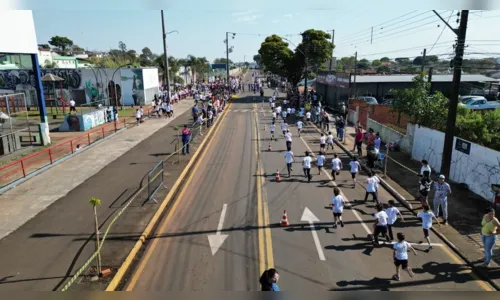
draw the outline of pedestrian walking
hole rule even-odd
[[[286,147],[287,149],[291,149],[292,145],[292,136],[291,132],[287,129],[285,133],[285,137]]]
[[[274,119],[273,121],[269,127],[270,131],[271,139],[272,141],[275,137],[275,124]]]
[[[337,125],[338,135],[339,142],[340,141],[344,141],[344,134],[345,124],[346,124],[343,118],[341,116]]]
[[[434,183],[434,188],[435,192],[433,201],[434,209],[434,213],[436,217],[439,216],[440,210],[440,206],[443,214],[443,223],[447,225],[448,213],[448,207],[447,198],[451,193],[451,188],[449,184],[445,180],[445,176],[439,174],[438,181]]]
[[[302,162],[303,167],[304,175],[308,180],[308,182],[310,182],[312,178],[310,171],[311,167],[312,157],[311,159],[309,151],[308,151],[305,152],[305,156],[303,159],[303,164]]]
[[[417,254],[414,248],[409,243],[405,241],[405,235],[402,233],[397,233],[397,237],[398,241],[393,246],[393,256],[396,273],[393,277],[394,280],[399,281],[400,279],[400,267],[408,272],[409,277],[413,277],[412,269],[408,265],[408,253],[410,250],[414,253],[415,257]]]
[[[334,150],[334,137],[333,135],[329,130],[326,142],[327,143],[326,150],[327,150],[331,147],[332,150]]]
[[[321,173],[322,168],[323,170],[324,163],[326,159],[323,153],[323,152],[320,151],[318,155],[317,160],[318,175],[322,174]]]
[[[417,218],[421,218],[422,220],[422,225],[424,236],[428,243],[428,250],[429,250],[433,248],[430,240],[429,234],[429,230],[432,228],[433,224],[433,220],[435,219],[437,223],[441,226],[441,225],[433,212],[431,211],[430,210],[428,206],[424,206],[423,209],[425,209],[417,214]]]
[[[139,109],[136,109],[136,113],[135,113],[137,125],[140,125],[141,117],[141,113]]]
[[[381,204],[377,204],[377,213],[374,214],[376,221],[374,224],[373,243],[377,246],[379,245],[379,241],[378,239],[379,235],[381,235],[385,237],[388,242],[390,242],[390,238],[388,235],[387,231],[388,217],[387,213],[383,210],[383,206]]]
[[[335,181],[337,176],[340,174],[340,170],[343,168],[342,161],[339,159],[337,154],[334,154],[334,157],[331,162],[332,166],[332,169],[331,174],[333,178],[333,181]]]
[[[320,151],[323,151],[324,152],[326,148],[326,138],[324,133],[321,133],[320,139],[319,144],[320,142]]]
[[[310,124],[311,120],[311,113],[312,112],[308,111],[306,113],[306,120],[307,124]]]
[[[287,166],[288,176],[289,177],[291,176],[291,172],[293,171],[292,165],[295,161],[295,158],[293,153],[289,147],[285,153],[285,161]]]
[[[421,177],[425,176],[424,175],[424,172],[427,171],[428,171],[430,175],[432,172],[432,170],[430,166],[429,165],[427,160],[422,160],[421,163],[422,164],[421,169],[419,175]]]
[[[484,250],[484,255],[483,262],[482,266],[486,267],[490,267],[491,260],[493,253],[493,249],[496,243],[497,239],[497,231],[500,226],[500,222],[495,216],[495,209],[490,208],[486,210],[486,214],[483,216],[481,224],[482,228],[481,230],[481,234]]]
[[[341,226],[341,227],[345,227],[342,219],[343,210],[346,202],[344,198],[340,193],[340,189],[338,187],[334,187],[333,191],[334,195],[331,200],[330,206],[332,207],[332,211],[334,220],[333,228],[337,228],[338,224],[339,221]]]
[[[368,199],[368,196],[371,195],[373,199],[377,204],[379,203],[377,193],[378,187],[378,183],[379,185],[380,181],[376,175],[372,172],[374,171],[370,171],[368,175],[368,177],[366,181],[366,191],[364,201],[365,203]]]
[[[360,165],[356,157],[353,157],[351,160],[351,162],[349,164],[351,168],[351,170],[350,170],[353,181],[353,187],[354,189],[357,181],[356,178],[356,176],[359,171]]]
[[[388,216],[388,234],[392,243],[393,239],[394,240],[392,227],[393,227],[399,216],[401,217],[401,221],[404,222],[404,219],[401,213],[398,208],[395,207],[395,201],[393,200],[389,200],[388,203],[388,207],[385,211]]]
[[[359,126],[356,130],[354,147],[352,151],[354,151],[357,149],[358,156],[361,157],[362,155],[362,144],[364,136],[363,130],[361,126]]]
[[[264,271],[259,280],[259,281],[261,285],[261,291],[280,291],[280,289],[277,283],[279,280],[279,275],[276,269],[272,268]]]
[[[189,148],[190,144],[191,136],[191,131],[188,127],[188,125],[184,125],[184,127],[181,132],[182,138],[182,145],[183,143],[182,150],[182,155],[190,154]]]
[[[426,171],[423,172],[423,177],[420,179],[419,184],[419,194],[416,199],[417,200],[421,202],[422,207],[425,205],[429,206],[428,201],[428,195],[430,191],[432,183],[432,181],[430,178],[430,172],[426,170]]]
[[[297,125],[298,134],[299,138],[301,135],[301,131],[303,127],[303,123],[300,119],[298,120],[296,125]]]

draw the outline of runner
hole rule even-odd
[[[340,221],[341,228],[342,227],[344,227],[344,224],[342,220],[342,215],[344,206],[346,202],[342,195],[340,195],[340,191],[338,187],[334,187],[333,192],[334,190],[334,195],[331,200],[330,206],[332,207],[333,216],[334,220],[333,228],[337,228],[338,221]]]
[[[298,136],[300,137],[301,135],[301,131],[303,126],[303,122],[299,119],[299,121],[297,123]]]
[[[334,154],[334,157],[331,162],[332,166],[332,170],[331,174],[333,178],[333,181],[335,181],[337,176],[340,174],[340,170],[343,168],[342,161],[339,159],[337,154]]]
[[[287,114],[286,110],[283,110],[281,113],[282,118],[285,123],[287,118]]]
[[[429,235],[429,229],[431,229],[433,224],[433,220],[434,218],[440,227],[441,225],[436,217],[433,212],[429,210],[429,206],[424,206],[423,209],[425,209],[417,214],[417,218],[421,218],[422,220],[422,225],[424,236],[427,241],[429,246],[427,250],[430,250],[434,247],[432,247]]]
[[[379,244],[378,236],[381,234],[386,238],[389,243],[390,239],[390,238],[387,233],[388,216],[384,210],[383,212],[383,207],[381,204],[377,204],[377,213],[373,214],[377,221],[374,224],[373,242],[375,246],[378,246]]]
[[[284,120],[281,124],[281,127],[283,135],[285,135],[287,130],[288,130],[288,126],[286,122],[285,124]]]
[[[389,206],[385,211],[388,216],[388,233],[391,241],[394,241],[392,228],[398,218],[398,215],[401,216],[401,221],[404,222],[404,219],[402,215],[398,209],[394,206],[395,204],[394,200],[389,200],[388,202],[388,206]]]
[[[287,129],[285,134],[285,138],[286,144],[287,149],[291,149],[292,145],[292,136],[291,132]]]
[[[308,111],[306,113],[306,118],[307,124],[310,124],[311,120],[311,113],[312,112]]]
[[[407,271],[410,277],[413,277],[413,272],[408,266],[408,253],[411,249],[415,256],[417,255],[416,251],[409,243],[405,241],[405,235],[402,233],[397,233],[398,242],[393,245],[393,252],[394,264],[396,269],[396,273],[393,277],[394,280],[399,281],[400,279],[400,266],[402,269]]]
[[[274,110],[272,113],[273,123],[276,121],[276,113]]]
[[[353,189],[354,189],[357,182],[356,177],[356,175],[359,171],[360,166],[359,162],[358,162],[356,157],[354,157],[350,160],[352,161],[348,164],[351,166],[351,174],[353,181]]]
[[[273,121],[269,128],[270,129],[271,139],[272,140],[276,137],[274,136],[275,130],[275,123],[273,118]]]
[[[374,175],[373,171],[369,171],[368,177],[366,181],[366,191],[364,201],[365,203],[368,199],[368,195],[372,195],[374,201],[378,204],[379,204],[377,193],[378,187],[380,180]]]
[[[320,140],[320,151],[323,151],[324,153],[326,146],[326,138],[324,134],[325,133],[321,133]]]
[[[291,171],[293,171],[292,165],[294,161],[295,163],[295,158],[293,153],[289,147],[285,153],[285,159],[287,167],[288,175],[289,178],[291,175]]]
[[[332,150],[334,150],[334,137],[332,133],[330,132],[328,132],[327,140],[327,144],[326,149],[327,150],[331,147]]]
[[[426,170],[426,171],[423,172],[423,176],[420,181],[419,191],[419,195],[417,196],[416,200],[420,201],[422,207],[425,205],[429,206],[428,199],[428,195],[430,191],[432,183],[432,181],[430,178],[430,172]]]
[[[304,175],[308,180],[308,182],[310,182],[312,177],[310,173],[312,159],[310,156],[309,150],[305,152],[305,156],[303,159],[303,167]]]
[[[324,163],[326,159],[324,155],[323,156],[323,152],[320,151],[318,156],[317,159],[318,175],[322,174],[321,173],[321,171],[324,165]]]

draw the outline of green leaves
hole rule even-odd
[[[93,197],[89,199],[89,203],[93,206],[97,206],[101,205],[101,201],[102,203],[101,199]]]
[[[317,72],[323,63],[330,59],[334,46],[329,40],[332,35],[320,30],[309,29],[302,33],[302,42],[298,45],[294,51],[289,48],[289,43],[279,36],[275,35],[268,36],[261,45],[258,55],[254,56],[254,60],[265,67],[266,70],[273,73],[287,78],[289,82],[296,85],[305,75],[307,65],[308,72]]]

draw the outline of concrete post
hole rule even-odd
[[[46,109],[44,96],[42,83],[41,78],[41,72],[37,54],[31,54],[31,60],[33,69],[33,73],[35,82],[35,89],[37,94],[38,106],[40,114],[40,118],[39,131],[42,145],[46,145],[51,143],[50,134],[46,113]]]

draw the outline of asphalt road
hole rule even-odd
[[[364,183],[353,188],[347,166],[335,182],[352,205],[344,213],[345,228],[333,229],[331,211],[327,206],[332,195],[334,184],[325,172],[318,175],[317,169],[312,170],[313,180],[308,184],[302,174],[301,161],[305,150],[319,151],[318,133],[314,127],[306,127],[302,138],[298,138],[295,125],[291,130],[294,137],[292,148],[297,158],[291,178],[287,178],[284,159],[285,141],[280,135],[278,141],[270,141],[268,131],[263,130],[270,125],[271,115],[267,102],[262,104],[259,97],[249,96],[232,103],[195,171],[187,180],[186,187],[180,194],[175,204],[160,225],[155,238],[151,240],[126,289],[141,291],[236,291],[259,290],[258,277],[265,268],[275,267],[281,275],[280,286],[282,290],[294,291],[315,290],[342,290],[467,291],[491,290],[487,283],[477,280],[468,267],[458,258],[436,236],[430,235],[435,248],[427,252],[419,221],[401,207],[406,222],[398,224],[395,232],[403,232],[417,250],[417,257],[410,253],[410,264],[416,275],[411,279],[403,271],[400,282],[391,279],[394,274],[390,245],[374,248],[367,236],[372,230],[374,202],[362,203],[365,192]],[[290,227],[278,226],[284,210],[288,213]],[[379,197],[384,204],[392,197],[384,190],[379,190]],[[307,221],[301,221],[305,210],[310,212],[307,216],[313,221],[314,229]],[[276,169],[282,174],[282,182],[275,182]],[[346,167],[348,162],[347,156],[337,149]],[[213,241],[219,241],[221,245],[213,254]],[[360,174],[357,182],[364,182],[366,175]],[[270,142],[273,151],[266,151]],[[331,149],[326,160],[331,161]]]

